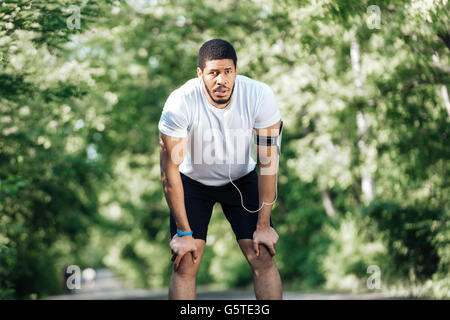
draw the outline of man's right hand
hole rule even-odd
[[[187,253],[191,252],[192,256],[193,263],[196,263],[198,256],[197,248],[195,242],[194,238],[191,236],[187,236],[179,237],[176,233],[169,244],[173,254],[172,259],[174,262],[175,271],[177,271],[182,258]]]

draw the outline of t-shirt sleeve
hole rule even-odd
[[[174,137],[186,137],[187,135],[189,122],[188,119],[187,110],[182,98],[179,92],[176,90],[170,94],[164,106],[158,126],[159,129],[163,134]]]
[[[259,106],[256,111],[255,122],[253,127],[257,129],[266,128],[278,122],[281,118],[280,112],[277,105],[275,96],[272,89],[268,85],[264,85],[263,91]]]

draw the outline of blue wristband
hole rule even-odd
[[[193,235],[193,231],[187,232],[183,232],[180,230],[178,230],[177,233],[178,236],[181,237],[186,236]]]

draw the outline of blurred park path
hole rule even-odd
[[[107,269],[98,270],[95,282],[89,285],[83,284],[81,288],[74,293],[54,296],[45,298],[48,300],[149,300],[166,300],[168,297],[167,288],[161,289],[127,289],[123,287],[119,278],[114,277],[113,272]],[[282,293],[285,300],[368,300],[391,299],[398,299],[379,292],[355,294],[347,293],[328,293],[315,292],[311,293],[297,292],[286,292]],[[253,291],[241,289],[233,289],[221,291],[211,289],[205,286],[199,286],[197,290],[197,300],[256,300]]]

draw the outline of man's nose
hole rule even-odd
[[[221,73],[217,76],[216,81],[217,79],[217,84],[220,85],[222,84],[225,85],[227,80],[226,81],[226,77]]]

